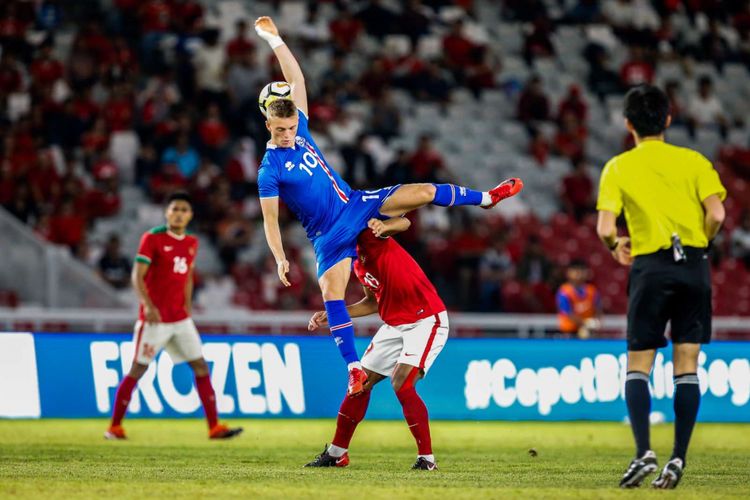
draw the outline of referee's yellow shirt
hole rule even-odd
[[[704,212],[702,201],[716,193],[723,201],[726,197],[726,191],[711,163],[701,154],[692,150],[675,146],[658,140],[646,140],[631,150],[613,158],[606,164],[601,176],[597,209],[609,211],[618,215],[624,210],[631,241],[631,252],[633,256],[648,254],[671,247],[671,237],[675,232],[679,235],[684,246],[703,248],[709,245],[704,230]]]

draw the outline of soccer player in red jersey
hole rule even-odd
[[[403,409],[404,416],[416,441],[419,453],[412,469],[431,470],[438,469],[432,451],[427,408],[415,390],[415,385],[428,371],[446,343],[449,330],[446,308],[432,284],[416,262],[390,235],[406,230],[411,223],[406,218],[395,218],[384,221],[372,218],[368,223],[369,229],[359,235],[354,272],[365,290],[365,297],[358,302],[347,306],[351,318],[369,315],[378,312],[385,323],[374,336],[361,361],[367,376],[364,392],[357,395],[347,395],[340,407],[334,439],[324,452],[305,466],[314,467],[344,467],[349,464],[348,447],[357,425],[363,420],[368,406],[372,387],[387,377],[391,377],[392,386]],[[313,314],[308,326],[310,331],[327,326],[327,316],[325,310]]]
[[[175,364],[187,361],[194,372],[197,390],[205,411],[211,439],[231,438],[242,432],[242,428],[231,428],[218,422],[215,393],[210,380],[209,368],[203,357],[200,337],[191,317],[194,263],[198,248],[198,239],[187,233],[187,227],[193,215],[190,197],[184,193],[174,193],[168,199],[165,213],[167,225],[155,228],[145,233],[142,237],[132,275],[132,283],[141,303],[139,314],[134,333],[134,356],[130,372],[122,380],[117,390],[111,424],[104,437],[108,439],[126,439],[121,423],[127,409],[133,390],[151,362],[162,349],[166,349]]]

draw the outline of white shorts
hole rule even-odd
[[[406,364],[419,368],[426,374],[445,345],[449,334],[449,325],[447,313],[443,311],[434,316],[428,317],[411,324],[392,326],[385,324],[376,333],[361,360],[362,365],[369,370],[387,377],[391,376],[397,364]]]
[[[167,323],[147,323],[140,320],[136,322],[133,341],[135,350],[134,361],[140,364],[148,365],[162,349],[166,350],[175,364],[187,361],[193,361],[202,358],[202,344],[196,327],[191,317],[177,322]]]

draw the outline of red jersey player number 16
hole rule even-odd
[[[209,367],[203,357],[201,340],[195,324],[191,318],[194,262],[198,251],[198,239],[187,232],[187,227],[193,216],[192,206],[189,196],[184,193],[175,193],[169,197],[165,214],[167,225],[151,229],[143,235],[135,260],[132,278],[133,286],[140,301],[139,317],[134,330],[134,355],[130,371],[122,380],[117,390],[111,424],[104,437],[108,439],[126,439],[121,423],[137,382],[161,350],[165,349],[174,363],[188,362],[194,372],[197,391],[204,407],[211,439],[230,438],[239,434],[243,428],[232,429],[218,422],[215,394],[210,381]]]

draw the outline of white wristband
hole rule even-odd
[[[267,41],[271,48],[274,49],[284,44],[284,42],[279,35],[274,35],[256,26],[256,31],[259,36],[263,39]]]
[[[286,44],[280,36],[272,36],[267,39],[267,41],[271,49],[275,49],[280,46]]]

